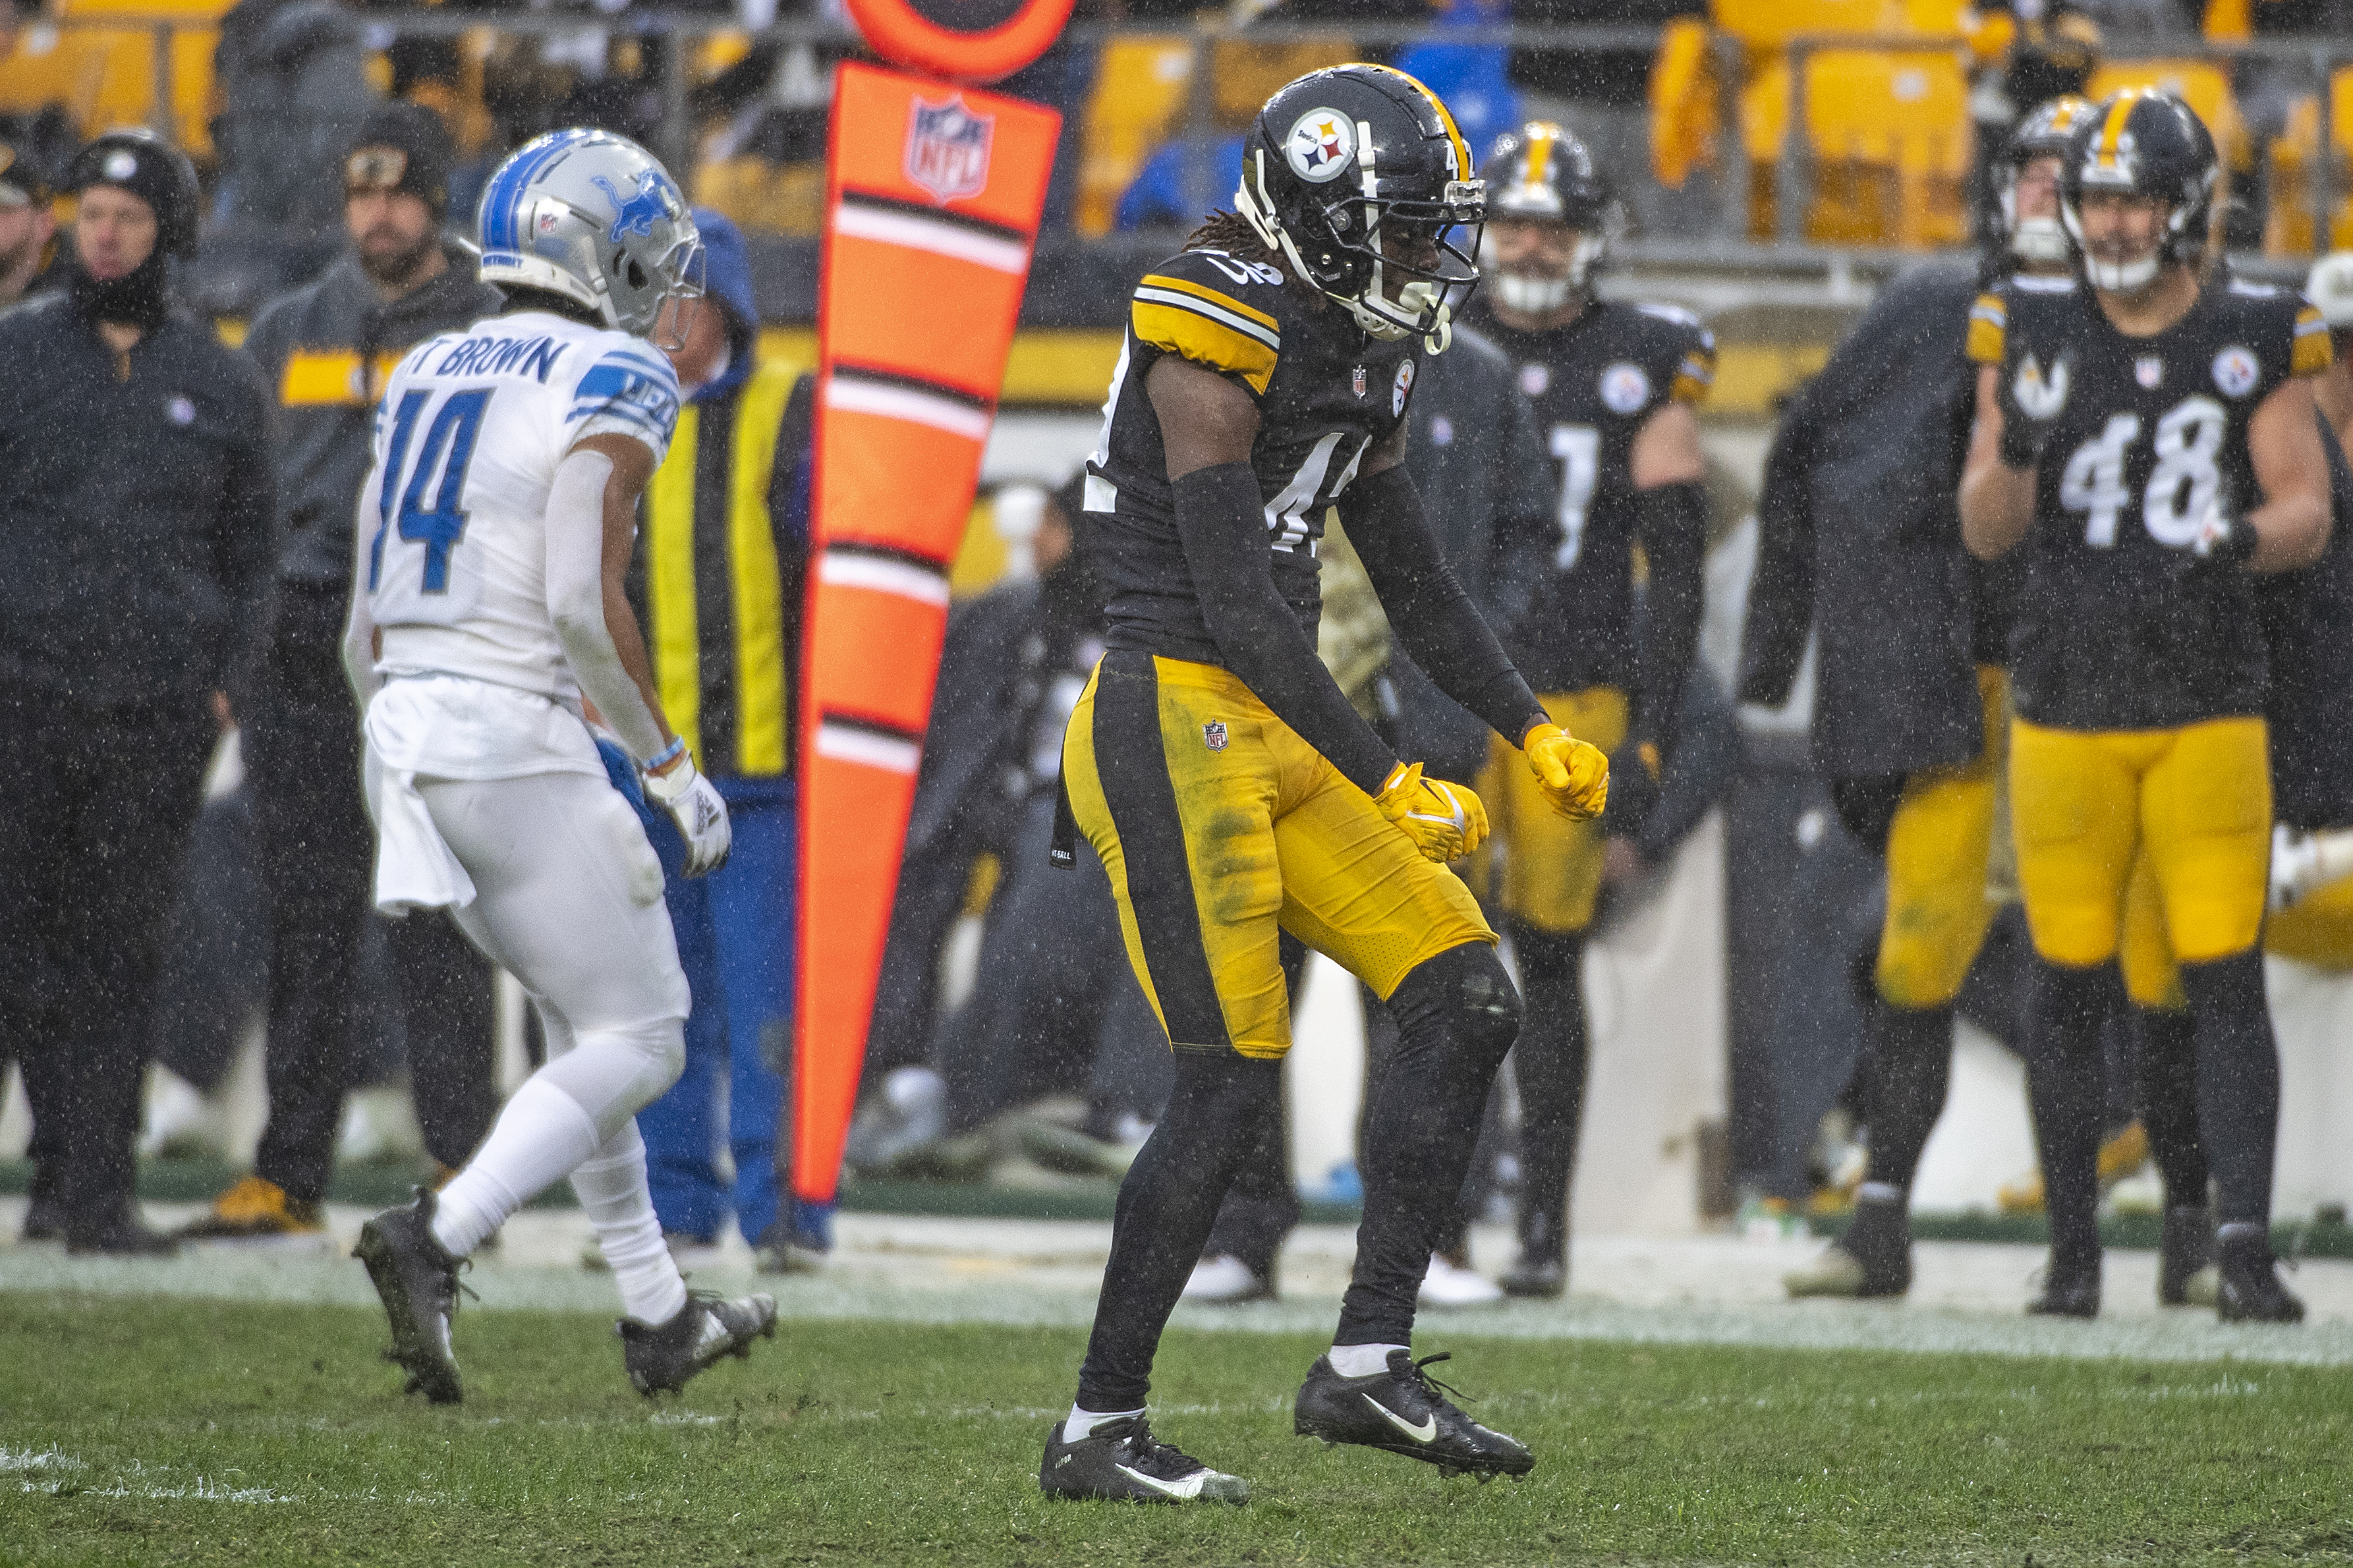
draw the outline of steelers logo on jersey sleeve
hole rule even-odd
[[[1299,178],[1320,184],[1337,177],[1351,165],[1356,154],[1354,124],[1338,110],[1321,108],[1309,110],[1295,121],[1286,139],[1285,149],[1289,163]]]
[[[1599,395],[1607,407],[1621,416],[1633,414],[1643,406],[1651,393],[1649,374],[1638,364],[1625,360],[1609,364],[1602,373],[1599,384]]]
[[[2217,387],[2227,396],[2234,399],[2245,396],[2256,385],[2260,374],[2258,360],[2251,351],[2242,346],[2232,345],[2224,348],[2217,355],[2212,363],[2212,375]]]

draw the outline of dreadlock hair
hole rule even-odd
[[[1283,258],[1268,247],[1246,219],[1233,212],[1222,209],[1214,211],[1185,239],[1184,250],[1216,250],[1249,260],[1261,260],[1280,267]]]

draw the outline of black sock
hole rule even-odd
[[[1116,1204],[1113,1244],[1080,1381],[1077,1402],[1083,1410],[1107,1412],[1143,1407],[1159,1336],[1204,1246],[1235,1172],[1261,1135],[1263,1120],[1279,1114],[1282,1068],[1279,1059],[1252,1059],[1227,1048],[1180,1047],[1176,1053],[1175,1083],[1167,1109],[1123,1182]]]
[[[1870,1132],[1867,1182],[1908,1192],[1926,1144],[1947,1101],[1953,1049],[1953,1005],[1917,1009],[1899,1007],[1882,999],[1870,1008],[1869,1081],[1865,1096],[1865,1121]]]
[[[2197,1051],[2194,1020],[2187,1009],[2134,1007],[2131,1015],[2139,1043],[2137,1095],[2138,1113],[2166,1190],[2168,1208],[2202,1208],[2208,1204],[2209,1166],[2199,1129]]]
[[[1491,947],[1478,942],[1450,950],[1418,966],[1398,986],[1387,1004],[1399,1028],[1398,1042],[1367,1110],[1363,1141],[1364,1210],[1351,1283],[1345,1297],[1335,1344],[1409,1343],[1417,1300],[1432,1247],[1454,1210],[1492,1080],[1521,1027],[1520,1000]]]
[[[2104,1089],[2101,1026],[2111,985],[2112,964],[2087,969],[2058,966],[2038,956],[2033,965],[2027,1012],[2029,1089],[2036,1142],[2042,1170],[2054,1269],[2074,1272],[2098,1269],[2100,1252],[2096,1218],[2098,1193],[2096,1171]]]
[[[1515,922],[1512,933],[1525,1001],[1525,1018],[1511,1058],[1520,1100],[1523,1179],[1519,1200],[1519,1238],[1523,1258],[1532,1261],[1561,1261],[1565,1255],[1568,1195],[1578,1146],[1589,1053],[1587,1019],[1581,986],[1582,932],[1546,932]]]
[[[2280,1072],[2278,1051],[2269,1016],[2261,952],[2252,950],[2233,957],[2179,967],[2196,1031],[2199,1124],[2207,1158],[2213,1170],[2219,1224],[2268,1226],[2279,1116]]]

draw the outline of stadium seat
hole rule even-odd
[[[805,237],[817,236],[822,229],[826,174],[822,163],[776,163],[756,155],[747,154],[699,164],[695,174],[694,200],[724,215],[744,230]]]
[[[1112,232],[1116,204],[1155,149],[1182,115],[1192,70],[1192,49],[1187,39],[1171,35],[1118,36],[1104,44],[1094,87],[1084,112],[1082,158],[1074,218],[1075,227],[1085,236],[1101,236]]]
[[[2269,205],[2264,237],[2264,251],[2275,255],[2309,255],[2316,249],[2353,247],[2353,67],[2336,71],[2328,83],[2331,121],[2330,187],[2332,203],[2327,247],[2316,246],[2316,176],[2320,156],[2320,105],[2317,97],[2302,98],[2292,108],[2283,132],[2268,148]]]
[[[1811,243],[1931,247],[1965,242],[1968,227],[1965,191],[1973,149],[1966,73],[1957,47],[1911,50],[1823,49],[1805,57],[1804,135],[1813,164],[1812,198],[1800,232]],[[1750,161],[1750,234],[1767,241],[1778,232],[1778,167],[1786,139],[1791,63],[1779,59],[1755,78],[1742,94],[1742,132]]]
[[[14,49],[0,63],[0,111],[29,111],[54,103],[62,106],[85,135],[119,124],[149,122],[155,108],[154,35],[141,26],[58,26],[36,20],[22,28]],[[88,14],[115,19],[143,18],[176,24],[170,58],[170,126],[180,143],[199,157],[208,154],[212,60],[218,38],[216,22],[228,7],[228,0],[66,0],[58,12],[64,20]]]

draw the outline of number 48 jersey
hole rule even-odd
[[[556,468],[565,455],[586,437],[614,433],[638,439],[661,460],[676,423],[681,393],[668,358],[640,339],[537,310],[493,317],[419,344],[395,370],[375,415],[373,471],[361,496],[359,584],[384,638],[381,666],[387,673],[451,672],[576,703],[577,689],[546,605],[546,508]]]
[[[2253,413],[2284,381],[2327,369],[2331,353],[2324,322],[2300,295],[2238,281],[2219,271],[2182,319],[2153,337],[2126,337],[2105,319],[2091,291],[2070,280],[2014,277],[1973,306],[1967,352],[1977,363],[1997,366],[2026,410],[2049,409],[2053,431],[2037,469],[2035,513],[2025,545],[2026,574],[2011,631],[2012,687],[2019,714],[2038,725],[2075,730],[2166,729],[2220,716],[2261,714],[2267,685],[2265,647],[2244,571],[2200,565],[2190,550],[2215,503],[2235,522],[2263,502],[2247,447]]]

